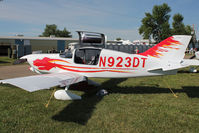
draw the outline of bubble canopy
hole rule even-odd
[[[106,39],[105,35],[101,33],[92,32],[84,31],[77,31],[77,32],[79,36],[79,43],[81,47],[88,46],[100,47],[104,48],[105,47]]]

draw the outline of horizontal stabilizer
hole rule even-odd
[[[195,66],[199,66],[199,60],[195,59],[183,59],[182,64],[181,62],[182,65],[187,67],[188,66],[194,65]]]
[[[168,71],[175,70],[186,67],[191,66],[199,66],[199,60],[193,59],[184,59],[180,62],[177,62],[169,61],[161,66],[162,67],[156,67],[149,69],[148,68],[148,72],[153,72],[158,70],[159,72],[159,70],[164,71]]]

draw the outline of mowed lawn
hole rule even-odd
[[[110,133],[125,132],[123,133],[132,132],[144,132],[148,133],[153,132],[169,132],[173,133],[175,132],[179,133],[192,132],[199,133],[199,73],[188,73],[187,69],[182,69],[177,75],[153,77],[134,78],[122,79],[92,79],[102,84],[100,87],[89,86],[84,83],[71,86],[72,91],[76,94],[81,95],[83,99],[78,101],[59,101],[53,98],[50,103],[48,108],[44,107],[48,101],[53,91],[53,87],[51,90],[44,90],[31,93],[10,85],[0,85],[0,132],[14,132],[21,133],[21,132],[60,133],[64,132],[68,133],[77,132],[75,133],[100,132],[98,133],[105,132]],[[94,94],[101,88],[108,90],[109,95],[102,97],[98,97]],[[179,97],[175,98],[168,88],[167,83]],[[60,89],[57,86],[56,89]]]
[[[15,60],[6,56],[1,56],[0,59],[0,66],[11,65],[13,64],[14,61]]]

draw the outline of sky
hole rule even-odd
[[[145,16],[145,12],[152,12],[153,5],[160,5],[166,3],[170,6],[172,11],[169,13],[171,16],[170,21],[170,25],[172,22],[172,18],[174,14],[179,13],[184,16],[184,21],[183,21],[185,25],[194,25],[198,37],[199,17],[199,0],[4,0],[0,2],[0,36],[13,36],[17,34],[21,34],[25,36],[32,36],[34,37],[42,34],[47,23],[48,24],[56,24],[61,31],[64,27],[71,32],[74,38],[77,38],[77,34],[76,31],[81,30],[104,33],[108,38],[108,40],[113,40],[119,37],[126,40],[137,40],[142,39],[142,36],[140,35],[138,30],[141,25],[141,21]]]

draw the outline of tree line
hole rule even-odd
[[[43,37],[48,37],[52,35],[54,35],[56,37],[72,37],[71,32],[69,32],[64,26],[64,29],[63,30],[59,30],[57,27],[57,25],[53,24],[46,24],[46,26],[43,33],[41,33],[43,34],[38,36]]]
[[[145,17],[141,20],[142,24],[139,29],[139,33],[143,36],[143,39],[149,39],[149,41],[152,37],[157,43],[165,39],[170,36],[175,35],[191,35],[191,33],[192,29],[190,25],[185,25],[183,22],[184,17],[179,13],[175,14],[174,14],[173,18],[172,27],[170,27],[169,20],[171,16],[168,14],[171,12],[171,8],[165,3],[161,4],[163,5],[155,5],[152,10],[152,13],[147,12],[145,13]]]

